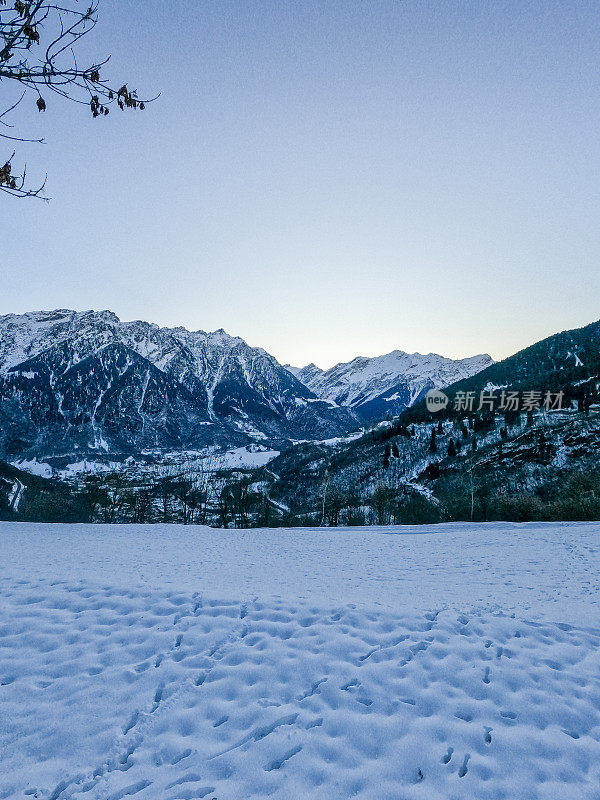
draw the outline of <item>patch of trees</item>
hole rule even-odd
[[[407,426],[401,422],[399,418],[394,420],[388,425],[375,428],[371,431],[370,436],[372,442],[385,442],[398,436],[406,438],[410,438],[414,435],[414,431],[412,427]]]
[[[242,529],[255,527],[323,525],[328,527],[373,525],[426,524],[448,522],[600,520],[600,474],[595,464],[586,464],[570,473],[557,476],[539,475],[534,483],[526,477],[508,479],[486,467],[463,462],[462,468],[441,471],[437,464],[429,464],[428,471],[429,489],[417,488],[408,483],[393,486],[383,481],[360,493],[355,487],[334,483],[329,485],[323,498],[313,510],[287,510],[270,499],[266,491],[254,488],[247,477],[224,484],[214,503],[207,503],[188,482],[178,480],[153,484],[132,484],[117,475],[88,478],[77,492],[59,481],[44,481],[41,487],[27,488],[18,515],[3,514],[0,501],[0,518],[42,522],[158,523],[207,524],[217,527]]]

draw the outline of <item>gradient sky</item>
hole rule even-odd
[[[97,55],[113,54],[108,75],[161,98],[143,113],[113,113],[96,121],[79,108],[48,95],[46,115],[24,108],[15,117],[20,135],[46,135],[47,144],[18,147],[33,177],[48,172],[49,204],[0,196],[0,313],[53,308],[111,309],[121,317],[206,330],[221,328],[271,352],[282,362],[330,364],[360,355],[377,355],[396,348],[459,357],[486,351],[498,359],[558,330],[581,326],[600,317],[600,10],[597,0],[368,0],[181,0],[177,2],[101,0],[99,28],[86,40],[85,49]]]

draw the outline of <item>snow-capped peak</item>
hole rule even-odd
[[[302,368],[286,367],[320,398],[355,408],[378,399],[398,387],[407,389],[413,402],[425,388],[446,386],[458,380],[472,376],[489,366],[494,360],[486,353],[467,358],[455,360],[434,353],[424,354],[396,350],[377,357],[356,357],[349,362],[337,364],[329,369],[323,371],[312,363]]]
[[[222,329],[210,333],[163,327],[143,321],[122,322],[112,311],[75,311],[63,309],[0,317],[0,404],[6,403],[6,412],[27,436],[15,437],[27,458],[72,448],[93,449],[101,439],[121,452],[133,452],[144,446],[170,447],[193,446],[220,433],[221,439],[235,446],[250,439],[320,438],[343,434],[358,421],[349,411],[321,401],[262,348],[251,348],[243,339],[229,335]],[[13,446],[14,435],[0,433],[0,449]],[[35,441],[45,441],[45,452],[37,452]]]

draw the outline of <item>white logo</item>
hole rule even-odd
[[[441,411],[447,407],[449,400],[448,396],[438,389],[430,389],[426,395],[426,404],[428,411],[435,413]]]

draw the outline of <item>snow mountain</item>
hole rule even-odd
[[[577,388],[580,392],[592,390],[600,381],[600,321],[595,321],[583,327],[560,332],[539,341],[505,359],[494,363],[479,373],[447,387],[449,395],[453,396],[458,391],[488,391],[496,387],[519,391],[536,390],[563,390],[572,395]]]
[[[320,398],[351,409],[364,420],[378,419],[388,414],[396,415],[419,400],[430,388],[442,388],[460,380],[471,377],[494,363],[489,355],[483,354],[459,360],[455,360],[431,353],[424,355],[417,353],[410,354],[400,350],[395,350],[388,354],[372,358],[358,357],[347,363],[340,363],[327,370],[322,370],[312,363],[302,368],[285,366],[293,375]]]
[[[112,312],[57,310],[0,316],[0,455],[12,458],[43,458],[92,453],[133,454],[145,450],[193,449],[210,445],[229,447],[253,442],[321,438],[343,434],[358,422],[352,412],[319,398],[266,352],[220,330],[211,333],[165,328],[144,321],[123,322]]]

